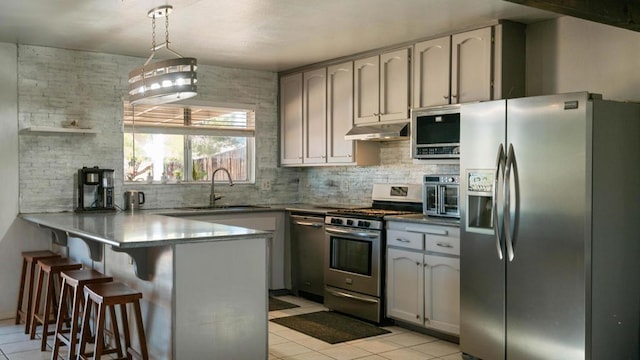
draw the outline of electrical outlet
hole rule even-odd
[[[341,190],[344,191],[349,191],[349,181],[347,179],[343,179],[341,185]]]
[[[261,190],[266,191],[272,190],[271,189],[271,184],[269,180],[263,180],[261,183]]]

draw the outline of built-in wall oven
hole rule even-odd
[[[373,203],[371,208],[345,209],[328,212],[325,218],[325,280],[324,303],[329,309],[346,313],[376,323],[382,322],[384,318],[384,300],[385,257],[384,253],[386,246],[384,216],[411,213],[422,213],[422,186],[418,184],[395,185],[383,184],[373,184]]]

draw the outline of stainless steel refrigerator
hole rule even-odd
[[[460,346],[465,358],[522,360],[546,359],[640,359],[640,105],[607,101],[585,92],[466,104],[461,107],[461,313]]]

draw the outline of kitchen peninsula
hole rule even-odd
[[[52,240],[69,257],[125,283],[143,293],[142,307],[144,323],[151,359],[201,359],[213,357],[223,359],[258,359],[267,357],[267,292],[267,245],[272,235],[267,232],[162,215],[142,211],[131,213],[51,213],[21,214],[22,219],[53,232]]]

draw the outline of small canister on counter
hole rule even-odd
[[[125,193],[125,202],[126,204],[125,209],[129,211],[139,210],[141,205],[145,203],[145,197],[144,192],[136,190],[126,190]]]

